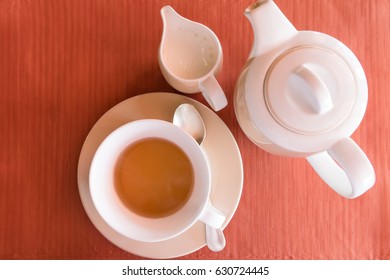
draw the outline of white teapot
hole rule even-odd
[[[293,157],[305,157],[322,179],[339,194],[347,198],[355,198],[370,189],[375,184],[375,172],[368,158],[361,149],[350,137],[362,121],[367,105],[367,83],[363,68],[351,50],[339,41],[325,34],[311,31],[297,31],[272,0],[262,0],[245,9],[245,14],[251,22],[254,32],[254,43],[248,60],[236,84],[234,103],[236,116],[243,131],[254,143],[266,151],[274,154]]]

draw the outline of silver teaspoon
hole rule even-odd
[[[198,111],[195,108],[195,107],[189,104],[181,104],[175,111],[173,119],[173,123],[189,133],[198,143],[200,145],[201,145],[206,135],[206,131],[204,122]],[[226,241],[223,233],[221,229],[212,227],[206,224],[206,242],[209,249],[216,252],[223,250],[226,244]]]

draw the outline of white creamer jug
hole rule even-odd
[[[272,0],[262,0],[245,9],[245,14],[251,22],[254,32],[254,43],[248,60],[237,82],[234,101],[235,111],[238,121],[245,134],[257,145],[266,151],[275,154],[294,157],[305,157],[322,179],[339,194],[347,198],[354,198],[362,194],[372,187],[375,181],[375,172],[367,156],[350,137],[362,121],[367,105],[368,91],[366,78],[362,66],[349,48],[331,36],[322,33],[310,31],[297,31]]]

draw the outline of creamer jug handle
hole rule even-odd
[[[215,76],[212,75],[200,84],[200,87],[202,91],[202,94],[206,100],[210,105],[214,111],[218,111],[226,107],[228,102],[223,90],[216,79]]]
[[[315,154],[306,158],[308,161],[321,178],[335,191],[342,196],[350,199],[355,198],[363,194],[373,186],[375,182],[375,173],[372,165],[366,155],[356,143],[350,138],[345,138],[333,145],[329,150]]]

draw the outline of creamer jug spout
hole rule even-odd
[[[186,20],[180,15],[170,6],[167,5],[162,8],[160,12],[163,22],[163,37],[165,40],[165,36],[169,36],[169,33],[177,28],[180,28],[181,26]]]
[[[245,14],[252,26],[254,33],[254,40],[251,52],[249,58],[255,57],[265,53],[275,48],[296,35],[297,31],[295,28],[272,0],[261,0],[249,6],[245,11]]]

